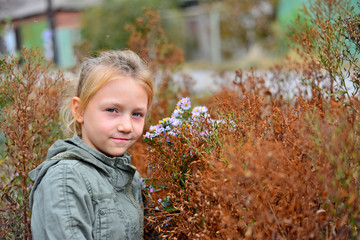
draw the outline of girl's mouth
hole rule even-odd
[[[125,142],[129,141],[129,139],[127,138],[112,138],[114,141]]]

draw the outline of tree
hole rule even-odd
[[[224,54],[230,57],[234,53],[234,49],[244,46],[249,49],[249,45],[257,41],[265,39],[272,34],[271,24],[276,20],[276,8],[278,0],[246,0],[242,1],[236,0],[223,0],[223,10],[221,16],[221,33],[222,39],[225,44],[223,44],[223,50]]]
[[[133,0],[113,1],[107,0],[102,5],[85,10],[82,20],[82,37],[86,40],[93,46],[94,51],[109,49],[117,49],[126,47],[126,43],[130,36],[130,33],[124,29],[127,24],[134,24],[136,18],[140,17],[143,13],[143,9],[146,8],[150,10],[163,10],[167,8],[175,7],[179,1],[163,0]]]

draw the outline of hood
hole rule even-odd
[[[55,165],[61,160],[71,159],[72,160],[78,160],[86,162],[92,165],[96,168],[101,171],[106,175],[109,176],[109,167],[112,168],[116,167],[124,170],[133,172],[137,169],[134,166],[130,165],[131,161],[131,155],[126,152],[122,156],[118,157],[109,157],[87,145],[76,135],[72,136],[74,137],[68,139],[62,140],[57,140],[49,149],[45,161],[40,164],[36,169],[32,170],[29,174],[30,179],[34,182],[30,196],[30,207],[32,207],[33,195],[37,187],[47,172],[49,168]]]

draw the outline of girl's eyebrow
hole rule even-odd
[[[147,107],[138,107],[133,109],[136,111],[142,111],[146,112],[147,111]]]
[[[105,102],[104,105],[111,105],[117,107],[123,107],[127,105],[128,104],[122,103],[121,103],[113,101],[107,101],[109,102]],[[133,108],[133,110],[138,111],[144,111],[146,112],[147,110],[147,106],[141,107],[143,106],[137,106]]]

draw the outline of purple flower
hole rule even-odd
[[[196,106],[198,107],[194,107],[192,111],[192,114],[202,113],[206,113],[208,111],[207,107],[203,106]]]
[[[150,131],[146,132],[145,136],[144,134],[145,138],[152,139],[154,137],[158,136],[159,134],[159,126],[157,125],[155,126],[151,126],[150,125],[149,130]]]
[[[176,136],[178,135],[174,132],[172,131],[168,131],[170,132],[166,133],[172,136]]]
[[[149,192],[152,193],[156,190],[150,185],[148,188]]]
[[[158,202],[161,203],[162,201],[161,197],[160,199],[159,197]]]
[[[172,114],[171,117],[174,118],[181,117],[182,113],[183,115],[183,110],[179,108],[176,108]]]
[[[143,180],[144,179],[140,177],[140,181],[141,189],[145,189],[146,186],[146,182]]]
[[[206,114],[208,110],[207,107],[203,106],[196,106],[198,107],[194,107],[191,113],[192,113],[192,116],[193,120],[197,120],[199,119],[202,114],[204,119],[205,118],[209,116]]]
[[[181,125],[182,121],[179,119],[171,117],[169,121],[172,126],[176,127],[180,125]]]
[[[169,217],[165,219],[167,220],[166,221],[165,226],[169,226],[170,224],[171,218]]]
[[[165,118],[159,121],[159,125],[165,125],[169,123],[169,119],[171,118],[168,117],[166,118]]]
[[[153,134],[149,133],[151,132],[146,132],[146,134],[144,136],[149,139],[152,139],[154,137]]]
[[[343,59],[343,55],[340,55],[340,59]]]
[[[191,105],[190,98],[188,97],[184,97],[186,98],[182,98],[177,104],[177,109],[180,109],[178,108],[185,110],[186,110],[190,109]]]
[[[156,126],[150,126],[149,128],[149,132],[154,132],[156,130]]]
[[[164,127],[160,125],[156,125],[155,128],[154,135],[157,136],[164,132],[165,131]]]

